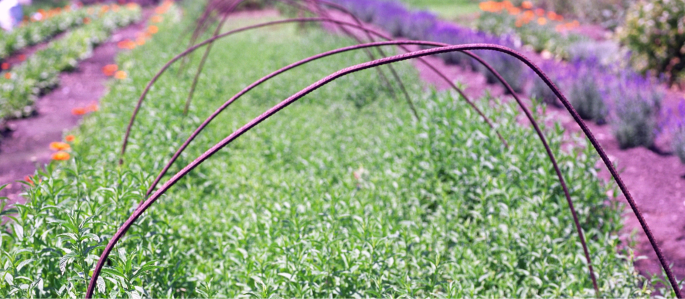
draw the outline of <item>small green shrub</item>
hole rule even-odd
[[[656,114],[658,113],[662,96],[660,92],[644,88],[640,88],[641,84],[634,86],[628,86],[622,84],[616,89],[618,96],[614,99],[615,105],[615,118],[613,122],[614,135],[618,141],[621,148],[629,148],[641,146],[650,147],[653,145],[657,130]]]
[[[673,138],[672,145],[673,149],[678,157],[679,157],[680,161],[685,164],[685,128],[680,128],[676,133]]]
[[[660,73],[668,74],[671,84],[685,68],[685,1],[653,0],[655,1],[642,1],[631,6],[626,18],[626,24],[619,32],[620,39],[633,50],[632,61],[635,67],[640,71],[655,70]]]
[[[604,102],[603,95],[595,76],[591,76],[588,71],[579,75],[570,85],[569,100],[574,108],[583,119],[592,120],[600,124],[605,122],[608,110]]]

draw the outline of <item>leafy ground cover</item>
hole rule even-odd
[[[136,5],[129,5],[125,6],[98,6],[90,8],[97,17],[91,20],[89,24],[67,33],[64,37],[49,44],[45,49],[37,51],[23,63],[2,74],[3,78],[0,81],[0,119],[24,117],[33,113],[32,105],[36,97],[59,83],[59,72],[71,70],[76,67],[78,62],[90,56],[94,47],[109,37],[110,32],[116,28],[128,25],[140,18],[142,9]]]
[[[566,203],[546,157],[533,132],[515,121],[516,109],[508,104],[494,108],[481,99],[482,110],[495,119],[512,146],[505,150],[495,135],[462,100],[446,93],[422,92],[414,70],[407,64],[398,65],[421,114],[417,122],[405,104],[389,98],[371,70],[351,75],[313,93],[249,133],[194,171],[136,224],[108,262],[96,295],[110,297],[148,297],[323,296],[359,297],[364,296],[591,296],[592,288]],[[81,297],[100,249],[137,205],[158,170],[200,120],[231,95],[273,69],[320,52],[349,44],[347,40],[316,30],[302,32],[294,25],[242,35],[217,43],[187,118],[182,112],[192,73],[166,74],[150,93],[132,135],[125,166],[118,168],[118,149],[134,100],[155,71],[182,48],[177,36],[190,21],[180,24],[162,23],[153,41],[122,55],[117,64],[130,75],[113,83],[98,112],[89,116],[75,133],[70,160],[51,164],[34,178],[26,203],[4,213],[12,218],[0,231],[1,297]],[[630,254],[619,254],[620,209],[606,203],[606,189],[595,176],[595,157],[588,152],[560,153],[560,128],[547,128],[567,179],[587,236],[603,296],[647,296],[650,290],[631,267]],[[176,170],[255,115],[326,74],[366,59],[363,53],[349,53],[305,66],[262,86],[231,107],[191,145],[172,171]]]

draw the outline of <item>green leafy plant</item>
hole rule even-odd
[[[685,53],[683,46],[685,42],[685,1],[656,0],[654,1],[638,1],[631,7],[626,17],[626,25],[618,32],[622,42],[633,50],[632,61],[635,67],[640,71],[654,70],[668,75],[670,83],[674,83],[685,69]]]

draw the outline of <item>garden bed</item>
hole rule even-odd
[[[567,206],[543,149],[529,128],[517,125],[517,109],[509,104],[493,108],[483,99],[477,103],[494,120],[512,147],[505,148],[491,129],[459,98],[448,93],[424,92],[413,67],[407,63],[396,65],[418,109],[419,120],[414,119],[406,103],[393,99],[377,81],[376,72],[366,71],[347,76],[314,92],[253,130],[190,173],[137,222],[106,263],[96,296],[141,296],[234,297],[240,295],[297,297],[410,296],[592,296],[592,286]],[[351,41],[314,29],[302,32],[290,24],[244,34],[219,42],[210,58],[187,117],[182,110],[193,69],[176,74],[173,68],[153,87],[133,129],[124,165],[118,168],[118,150],[135,100],[153,73],[182,48],[177,36],[192,20],[188,19],[181,25],[161,25],[157,42],[119,56],[118,65],[130,74],[127,79],[114,82],[101,103],[100,111],[86,118],[75,134],[70,160],[53,163],[35,177],[26,205],[16,205],[16,215],[1,233],[5,278],[11,275],[14,286],[1,290],[52,297],[83,294],[91,271],[103,246],[138,204],[154,176],[191,129],[231,95],[273,69],[320,52],[346,45]],[[595,174],[595,159],[589,150],[561,153],[562,131],[546,128],[568,181],[589,243],[602,296],[647,296],[629,258],[619,254],[620,211],[607,203],[607,189]],[[234,104],[196,139],[171,170],[176,171],[230,132],[274,104],[324,76],[355,63],[367,61],[362,52],[352,52],[303,66],[263,85]]]

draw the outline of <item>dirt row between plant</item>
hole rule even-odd
[[[672,264],[674,273],[678,279],[685,279],[685,216],[685,167],[671,151],[669,134],[662,134],[656,141],[655,149],[637,148],[622,150],[613,136],[610,125],[599,126],[591,122],[586,123],[616,166],[629,189],[661,248],[668,262]],[[475,100],[487,92],[494,97],[499,97],[510,102],[513,98],[504,94],[504,88],[498,84],[488,84],[482,74],[458,66],[445,64],[442,60],[436,57],[425,58],[452,80],[464,84],[466,95]],[[636,231],[636,256],[645,256],[646,259],[639,260],[634,264],[641,274],[647,276],[661,272],[661,266],[648,240],[622,194],[617,200],[625,204],[624,218],[626,223],[621,233],[622,240],[628,240],[632,232]],[[548,106],[545,123],[559,122],[567,132],[580,133],[580,128],[565,109]],[[451,88],[443,79],[423,64],[415,60],[414,63],[423,81],[441,91]],[[677,109],[678,102],[685,97],[683,91],[667,90],[661,108]],[[605,166],[598,161],[598,175],[607,181],[612,178]],[[523,51],[524,55],[538,65],[545,60],[536,53]],[[330,15],[337,19],[352,22],[351,18],[334,11],[329,11]],[[362,39],[366,37],[362,32],[351,29],[353,33]],[[334,26],[325,25],[329,30],[338,31]],[[518,95],[526,101],[531,102],[523,95]],[[377,30],[383,32],[380,28],[367,24]],[[528,122],[524,118],[521,112],[522,122]],[[567,182],[571,187],[574,182]]]
[[[77,126],[82,116],[72,115],[72,109],[85,106],[98,101],[105,93],[105,83],[109,78],[102,73],[102,69],[105,65],[114,63],[114,59],[118,51],[117,42],[127,39],[135,40],[137,32],[144,31],[148,17],[152,15],[154,9],[144,9],[141,21],[115,31],[108,40],[94,49],[92,57],[79,62],[77,70],[60,74],[60,85],[56,88],[36,101],[35,108],[35,115],[29,118],[10,120],[5,123],[8,129],[0,141],[0,185],[9,184],[6,188],[0,192],[0,196],[8,197],[10,203],[17,202],[24,187],[19,181],[23,180],[27,175],[33,175],[37,167],[41,167],[50,162],[52,151],[48,148],[51,141],[62,141],[64,132]],[[19,54],[29,55],[37,50],[46,47],[46,42],[23,51]]]

